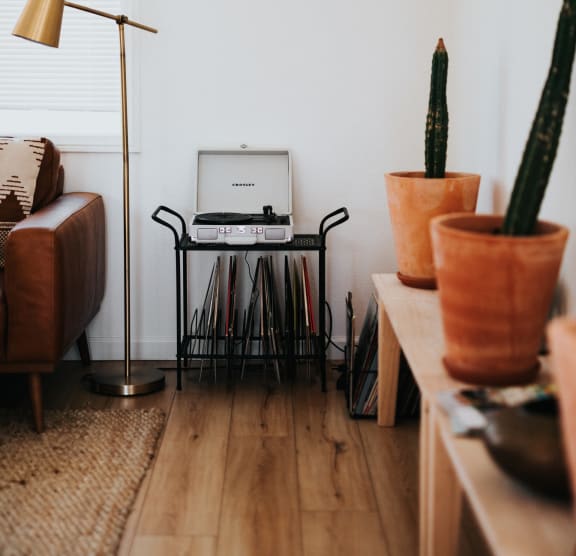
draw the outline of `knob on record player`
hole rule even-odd
[[[276,213],[274,212],[273,211],[273,207],[270,205],[264,205],[263,208],[264,221],[268,223],[272,223],[274,222],[276,217]]]

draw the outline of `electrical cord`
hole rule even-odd
[[[254,279],[249,261],[248,260],[248,251],[245,251],[244,259],[246,264],[248,268],[249,276],[251,280],[252,286],[254,283]]]

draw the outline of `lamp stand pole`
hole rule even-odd
[[[130,264],[130,205],[129,172],[128,117],[124,24],[128,23],[142,29],[155,31],[148,27],[132,22],[125,16],[111,16],[118,23],[120,49],[121,94],[122,108],[122,144],[123,166],[123,204],[124,246],[124,375],[93,373],[91,384],[93,391],[104,394],[126,396],[145,394],[160,390],[165,386],[165,379],[164,374],[156,369],[142,369],[133,372],[131,368],[131,309],[130,303],[131,299],[130,282],[131,271]],[[81,6],[79,9],[92,12],[98,12],[98,16],[104,13]],[[75,7],[79,6],[65,1],[65,5]]]

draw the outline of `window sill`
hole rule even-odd
[[[0,135],[19,137],[46,137],[53,141],[62,152],[103,152],[118,153],[122,152],[122,142],[120,124],[120,117],[119,113],[64,111],[26,111],[0,110],[0,120],[2,124]],[[138,129],[129,129],[130,147],[130,152],[140,152]]]
[[[121,137],[114,135],[100,135],[92,134],[82,135],[72,134],[52,133],[41,135],[51,139],[61,152],[71,152],[88,153],[92,152],[109,153],[122,153],[122,148]],[[140,150],[139,145],[135,145],[130,140],[129,153],[138,153]]]

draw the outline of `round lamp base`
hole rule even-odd
[[[147,394],[162,390],[165,386],[165,377],[163,373],[155,369],[148,369],[146,370],[135,370],[131,372],[128,381],[124,374],[109,374],[97,373],[91,376],[91,388],[93,392],[107,395],[126,396],[131,396]]]

